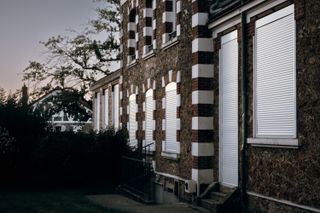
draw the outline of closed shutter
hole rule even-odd
[[[293,5],[284,9],[262,19],[256,22],[256,85],[255,89],[256,119],[256,137],[277,138],[296,138],[296,86],[295,63],[295,24],[293,11]]]
[[[222,37],[221,42],[220,75],[221,76],[220,93],[221,106],[220,111],[222,115],[220,119],[221,145],[220,151],[222,162],[221,175],[223,185],[224,184],[232,186],[238,186],[238,52],[237,31],[234,31]]]
[[[108,127],[109,125],[108,121],[109,117],[108,115],[109,111],[109,96],[108,89],[106,89],[105,91],[105,95],[104,110],[104,116],[105,114],[104,119],[105,123],[104,124],[105,127]]]
[[[117,128],[119,127],[119,85],[115,85],[114,88],[114,94],[113,92],[114,96],[114,127]]]
[[[96,130],[99,131],[100,129],[100,93],[97,93],[96,98],[96,103],[95,101],[96,105],[96,122],[95,120],[96,126]]]
[[[131,146],[135,146],[136,144],[136,132],[137,128],[136,115],[137,110],[136,107],[136,95],[134,94],[130,96],[129,101],[129,142]]]
[[[166,137],[165,146],[166,150],[164,151],[173,152],[177,152],[176,134],[177,130],[176,122],[177,116],[177,98],[176,87],[176,83],[170,83],[166,88],[166,106],[165,110],[166,114]]]
[[[146,94],[145,109],[145,135],[146,145],[147,145],[153,142],[153,111],[154,107],[153,98],[153,90],[149,89]]]

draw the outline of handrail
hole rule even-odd
[[[142,149],[147,148],[145,147],[149,147],[155,143],[153,142],[151,143],[150,143],[142,147]]]

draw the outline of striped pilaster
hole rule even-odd
[[[213,180],[213,157],[214,152],[213,147],[213,41],[207,27],[208,15],[208,0],[192,0],[192,28],[193,32],[192,51],[192,179],[198,183],[198,196],[203,185],[210,184]]]

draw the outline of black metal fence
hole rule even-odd
[[[147,201],[153,201],[153,176],[154,176],[152,164],[152,151],[149,150],[153,143],[147,145],[142,148],[142,153],[137,156],[121,156],[121,185],[142,198]]]

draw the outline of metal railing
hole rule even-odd
[[[177,31],[174,31],[168,34],[168,40],[170,41],[174,39],[177,35]]]
[[[143,197],[148,200],[153,200],[153,184],[152,179],[153,181],[154,170],[152,164],[152,153],[153,153],[151,148],[154,143],[150,143],[142,147],[142,152],[135,156],[121,156],[121,185],[136,194]]]
[[[129,63],[133,62],[136,58],[136,57],[135,53],[134,55],[129,55],[129,62],[127,63]]]
[[[146,53],[148,53],[152,51],[153,49],[153,44],[149,45],[146,47]]]

